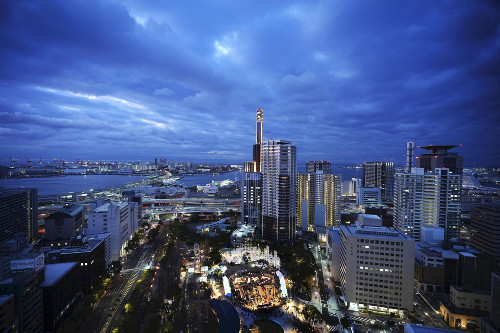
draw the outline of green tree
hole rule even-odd
[[[316,326],[321,325],[324,321],[322,314],[319,311],[316,307],[312,305],[305,306],[301,313],[306,321],[311,323]]]

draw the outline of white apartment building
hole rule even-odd
[[[367,309],[386,312],[397,312],[405,309],[410,311],[413,307],[413,291],[415,248],[415,242],[410,238],[398,230],[386,227],[362,226],[340,226],[340,281],[346,305],[350,310]]]
[[[445,239],[449,239],[458,236],[461,206],[461,176],[458,174],[453,174],[446,168],[437,168],[432,172],[427,172],[422,168],[412,168],[411,173],[396,173],[395,178],[394,209],[394,226],[419,242],[422,238],[422,227],[426,226],[443,228],[445,232]]]
[[[138,203],[134,202],[123,202],[119,203],[105,203],[105,204],[93,209],[88,216],[88,234],[93,235],[103,233],[110,233],[111,237],[111,260],[116,261],[120,260],[121,256],[125,254],[125,250],[126,243],[138,228]]]

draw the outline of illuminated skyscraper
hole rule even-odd
[[[263,181],[262,200],[262,222],[261,235],[263,238],[273,242],[290,242],[294,240],[295,236],[296,217],[297,191],[296,152],[296,147],[291,145],[291,141],[277,140],[270,140],[262,142],[262,177]]]
[[[437,168],[432,172],[425,171],[423,168],[413,168],[411,173],[396,173],[395,178],[394,207],[394,225],[398,228],[417,241],[420,241],[422,236],[422,227],[439,227],[444,229],[445,240],[458,236],[459,232],[459,227],[461,207],[461,176],[458,174],[453,174],[448,168]]]
[[[325,174],[319,170],[314,173],[298,174],[298,193],[297,216],[297,227],[301,227],[303,231],[313,231],[315,226],[324,226],[331,227],[340,225],[341,178],[341,175]]]
[[[253,145],[253,160],[255,163],[255,172],[262,172],[262,152],[263,128],[263,110],[259,108],[259,109],[256,110],[256,144]]]
[[[242,202],[241,211],[242,223],[247,224],[255,224],[259,229],[261,225],[262,193],[262,180],[261,167],[262,153],[263,123],[263,109],[257,109],[256,114],[256,144],[253,145],[253,161],[248,162],[244,162],[242,192]]]

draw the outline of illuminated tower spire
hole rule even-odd
[[[262,144],[263,134],[263,110],[260,108],[256,110],[256,144]]]
[[[255,164],[255,172],[260,172],[262,171],[261,167],[262,155],[261,149],[263,137],[263,110],[260,108],[256,110],[256,144],[253,145],[253,160]]]

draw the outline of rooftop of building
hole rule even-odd
[[[127,206],[130,202],[128,202],[124,201],[126,202],[114,203],[106,203],[94,209],[93,212],[101,213],[106,212],[107,212],[109,208],[111,205],[116,206],[117,206],[121,209],[122,209]]]
[[[401,232],[396,229],[382,226],[344,226],[344,225],[340,227],[347,232],[345,233],[354,236],[364,237],[383,238],[387,238],[403,240],[412,240],[410,237]]]
[[[61,255],[73,253],[79,253],[90,252],[94,250],[100,243],[104,242],[104,239],[88,239],[84,244],[75,246],[71,246],[63,248],[58,250],[53,250],[60,252]]]
[[[255,232],[255,226],[250,224],[243,224],[237,229],[233,232],[232,236],[235,237],[239,237],[246,236],[250,234]]]
[[[8,197],[9,196],[14,195],[25,192],[28,190],[34,191],[32,190],[38,190],[35,188],[0,188],[0,198]]]
[[[340,243],[340,229],[337,227],[329,227],[328,229],[327,227],[327,232],[330,238],[333,243]]]
[[[456,147],[459,147],[459,145],[432,145],[432,144],[428,146],[420,146],[417,148],[421,148],[429,151],[433,153],[447,153],[448,151],[449,150]]]
[[[68,263],[63,263],[49,264],[45,265],[45,279],[41,286],[44,287],[51,286],[65,275],[74,267],[79,263],[76,262],[66,262]]]
[[[73,217],[83,211],[84,207],[77,204],[72,204],[66,203],[60,210],[48,216],[48,220],[49,219],[54,216],[60,214],[68,215]]]
[[[490,291],[477,289],[467,288],[460,286],[452,285],[450,287],[455,289],[460,292],[469,293],[473,293],[485,295],[490,295]]]

